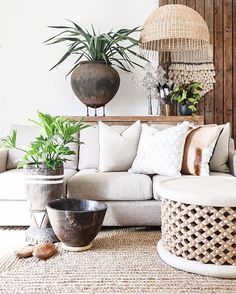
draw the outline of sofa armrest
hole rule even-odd
[[[232,149],[230,149],[229,152],[229,163],[230,173],[234,176],[236,176],[236,150]]]
[[[5,171],[6,171],[7,166],[8,150],[9,149],[3,149],[1,150],[0,151],[0,173],[4,172]]]

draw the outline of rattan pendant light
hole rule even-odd
[[[145,56],[150,59],[160,57],[162,61],[166,61],[171,62],[170,71],[170,77],[175,82],[188,82],[191,78],[203,83],[204,90],[204,94],[213,88],[214,78],[213,51],[210,42],[210,36],[207,24],[200,14],[188,6],[176,4],[172,4],[162,6],[153,11],[144,24],[143,29],[141,32],[141,47],[143,50]]]
[[[149,16],[144,25],[141,35],[141,47],[146,50],[156,52],[154,51],[162,52],[185,51],[202,51],[209,50],[210,40],[210,36],[207,24],[201,16],[196,11],[185,5],[173,4],[169,5],[165,5],[158,8]]]

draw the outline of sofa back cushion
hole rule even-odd
[[[21,125],[15,124],[11,126],[11,132],[10,130],[11,134],[13,130],[17,130],[17,146],[19,146],[27,148],[27,147],[39,134],[39,129],[36,127],[31,126],[27,125]],[[24,152],[22,151],[17,150],[13,149],[10,149],[8,153],[7,166],[7,170],[9,170],[17,168],[18,163],[24,154]],[[70,161],[64,164],[64,167],[68,169],[77,169],[78,161],[78,144],[76,143],[72,143],[68,145],[72,150],[74,150],[76,154],[72,155],[69,156]],[[77,138],[78,140],[78,136],[77,134]]]
[[[99,128],[98,124],[95,124],[90,127],[82,130],[80,133],[80,141],[84,143],[85,144],[80,145],[79,150],[79,157],[78,168],[79,170],[86,169],[99,169]],[[111,128],[113,128],[117,133],[121,133],[130,125],[126,124],[128,125],[112,125]],[[150,125],[160,130],[166,129],[168,128],[173,126],[174,125],[166,124],[152,124]]]
[[[86,169],[98,169],[99,161],[99,144],[98,136],[99,138],[98,129],[98,125],[92,125],[91,127],[84,129],[80,131],[80,141],[84,143],[79,146],[79,161],[78,168],[79,170]]]
[[[122,132],[117,132],[117,130],[99,121],[99,170],[103,172],[116,171],[127,171],[131,167],[137,152],[138,145],[141,131],[141,126],[140,121],[136,121],[135,123],[128,127]]]
[[[229,148],[231,133],[231,128],[230,123],[226,123],[225,125],[222,125],[222,130],[220,135],[217,141],[212,157],[210,161],[210,171],[217,172],[229,173],[228,159],[229,155]]]

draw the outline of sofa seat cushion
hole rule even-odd
[[[87,199],[100,200],[147,200],[152,198],[152,182],[150,177],[146,175],[138,174],[131,174],[127,172],[108,172],[104,173],[93,170],[81,170],[69,180],[67,188],[67,196],[70,197],[82,199],[83,198]]]
[[[170,178],[172,177],[156,175],[153,178],[153,195],[154,199],[159,200],[161,198],[158,192],[158,187],[161,182]],[[211,171],[210,176],[217,177],[234,177],[231,174],[218,172],[212,172]],[[183,175],[180,177],[191,177],[191,175]]]
[[[24,185],[24,174],[22,169],[14,169],[1,173],[0,174],[0,201],[3,200],[26,200]],[[66,195],[66,184],[69,179],[76,173],[76,170],[70,169],[65,169],[64,172],[64,195]]]

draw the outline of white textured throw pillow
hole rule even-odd
[[[138,144],[140,136],[141,130],[141,125],[139,120],[129,127],[128,127],[121,133],[117,130],[99,121],[99,170],[104,172],[115,171],[126,171],[130,168],[137,153]]]
[[[181,124],[161,131],[160,131],[152,127],[145,125],[142,126],[142,130],[139,144],[138,148],[137,155],[133,163],[132,167],[129,171],[134,173],[153,174],[157,174],[167,176],[179,176],[181,168],[182,162],[183,152],[185,140],[189,126],[189,122],[185,122]]]

